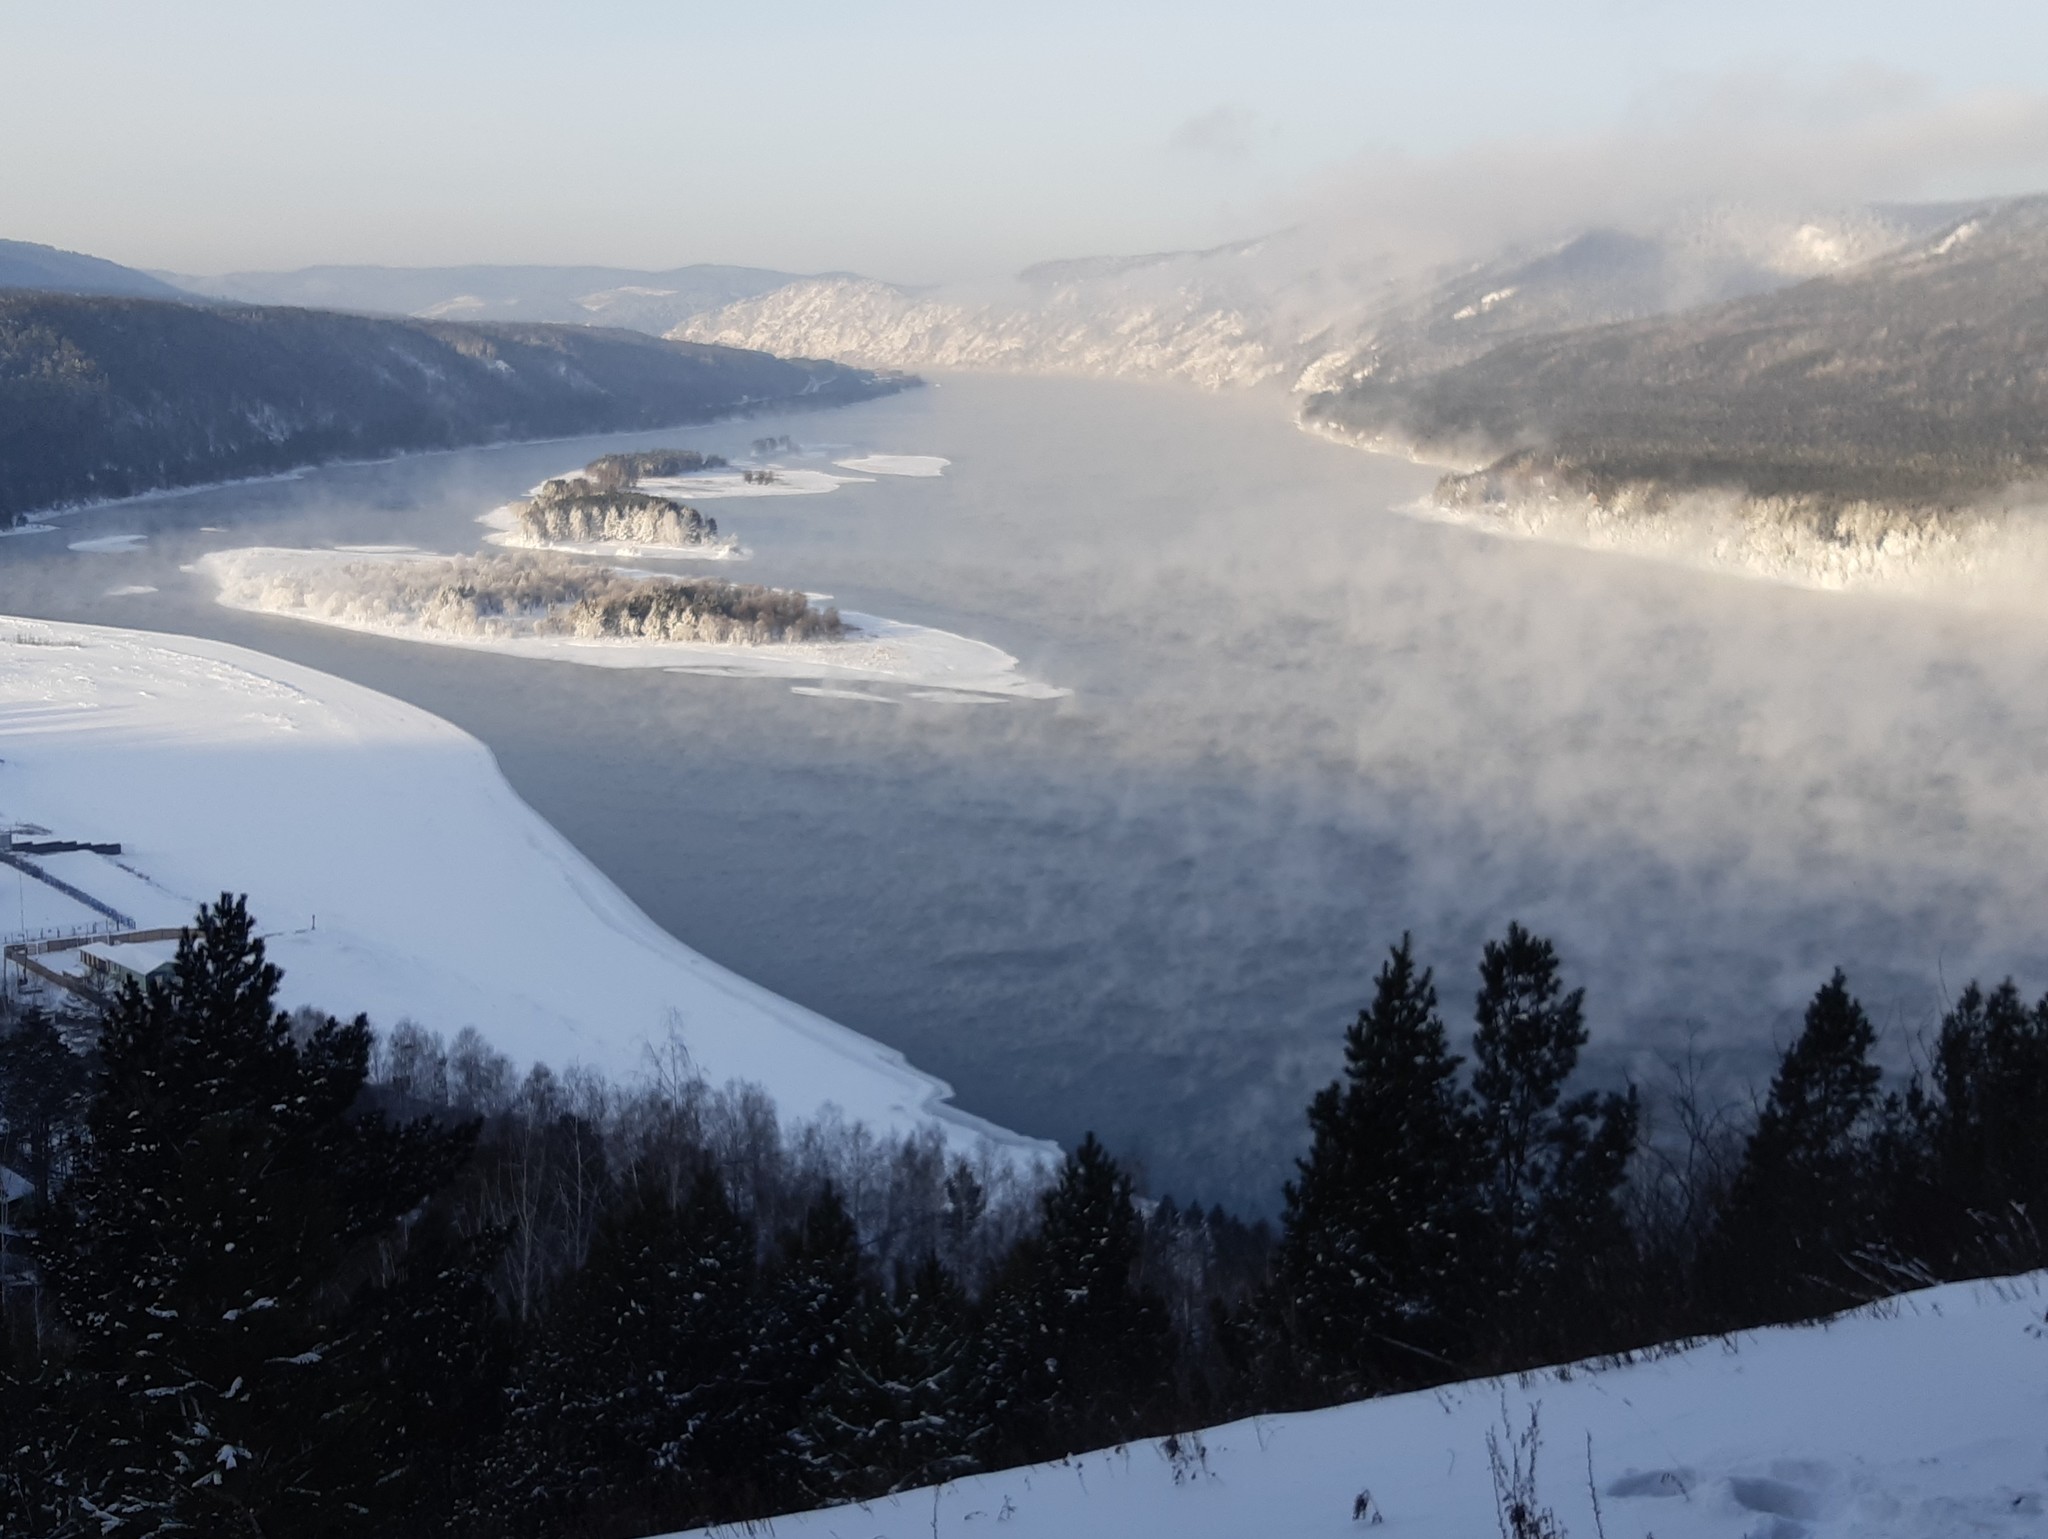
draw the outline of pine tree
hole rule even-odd
[[[86,1148],[48,1234],[42,1259],[76,1350],[61,1388],[76,1461],[71,1491],[76,1515],[126,1534],[256,1531],[317,1535],[375,1531],[389,1513],[375,1451],[391,1442],[393,1408],[363,1347],[389,1325],[395,1295],[367,1280],[377,1247],[398,1241],[400,1220],[448,1180],[467,1153],[471,1135],[418,1124],[395,1128],[352,1111],[367,1070],[368,1026],[324,1020],[300,1046],[273,1002],[279,980],[241,900],[223,897],[181,942],[172,982],[128,991],[106,1013]]]
[[[1811,1315],[1852,1302],[1859,1292],[1845,1264],[1873,1234],[1871,1183],[1864,1167],[1881,1071],[1868,1059],[1876,1035],[1862,1007],[1848,992],[1845,974],[1838,968],[1809,1005],[1800,1034],[1781,1059],[1706,1259],[1709,1286],[1728,1317],[1746,1324]]]
[[[934,1254],[929,1254],[895,1299],[871,1298],[852,1323],[851,1339],[831,1379],[814,1394],[803,1432],[804,1492],[820,1503],[860,1500],[943,1482],[980,1468],[989,1439],[988,1425],[974,1417],[968,1387],[974,1341],[967,1296]]]
[[[1172,1344],[1162,1303],[1134,1282],[1142,1245],[1130,1180],[1091,1132],[1064,1161],[1055,1184],[1041,1199],[1041,1229],[1014,1252],[990,1304],[976,1391],[996,1427],[996,1457],[1030,1461],[1123,1440],[1134,1433],[1143,1412],[1160,1398],[1172,1363]]]
[[[1488,1275],[1493,1315],[1489,1334],[1501,1342],[1518,1339],[1530,1350],[1555,1338],[1586,1274],[1608,1263],[1627,1235],[1618,1197],[1637,1138],[1639,1115],[1635,1093],[1563,1097],[1587,1038],[1583,990],[1564,991],[1554,945],[1511,922],[1503,941],[1487,943],[1483,951],[1474,1040],[1475,1127],[1485,1231],[1472,1261]]]
[[[1347,1396],[1443,1376],[1460,1351],[1471,1301],[1465,1253],[1473,1237],[1473,1167],[1467,1098],[1457,1083],[1458,1058],[1449,1052],[1430,971],[1416,968],[1411,939],[1405,934],[1377,975],[1374,999],[1346,1031],[1344,1077],[1316,1094],[1310,1108],[1311,1148],[1285,1192],[1284,1228],[1273,1291],[1283,1333],[1301,1348],[1321,1393]]]

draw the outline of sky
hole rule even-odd
[[[1981,194],[2048,184],[2048,7],[2025,0],[1875,0],[1825,4],[1786,0],[1350,0],[1095,0],[1095,4],[636,0],[358,0],[0,1],[0,235],[88,251],[136,266],[200,274],[323,263],[585,262],[657,268],[710,260],[810,271],[846,268],[912,282],[992,276],[1042,258],[1212,244],[1328,213],[1484,222],[1494,206],[1553,196],[1601,204],[1617,181],[1636,199],[1671,187],[1709,196],[1805,178],[1845,197]]]

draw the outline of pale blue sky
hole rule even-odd
[[[198,271],[335,262],[588,261],[652,267],[703,260],[860,270],[914,280],[996,273],[1047,256],[1213,242],[1253,232],[1336,201],[1375,207],[1391,167],[1411,204],[1418,186],[1456,188],[1477,164],[1471,197],[1505,196],[1527,156],[1568,188],[1614,178],[1612,157],[1666,133],[1665,159],[1718,192],[1748,172],[1810,162],[1851,196],[2010,189],[2048,175],[2048,5],[2010,0],[1837,4],[1752,0],[1437,0],[1433,3],[953,3],[468,3],[0,0],[0,234],[81,248],[137,265]],[[1749,160],[1717,156],[1724,139],[1747,136]]]

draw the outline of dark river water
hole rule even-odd
[[[962,377],[854,409],[661,433],[420,457],[93,511],[0,544],[0,609],[217,637],[310,664],[418,704],[486,741],[518,791],[669,931],[726,965],[903,1051],[953,1083],[963,1107],[1023,1131],[1071,1141],[1091,1127],[1144,1166],[1153,1190],[1268,1209],[1385,946],[1408,928],[1435,965],[1454,1032],[1467,1031],[1478,944],[1516,917],[1553,936],[1589,998],[1596,1073],[1652,1079],[1690,1046],[1736,1076],[1758,1073],[1830,966],[1845,964],[1900,1060],[1972,972],[2048,984],[2048,632],[2027,621],[1772,586],[1478,534],[1397,515],[1433,474],[1300,435],[1280,397],[1222,398],[1128,384]],[[405,543],[475,550],[478,512],[606,448],[678,443],[739,454],[754,436],[788,432],[805,445],[950,457],[941,480],[881,479],[820,496],[704,503],[757,557],[725,574],[828,592],[844,607],[935,625],[999,644],[1070,698],[977,706],[820,699],[772,682],[587,668],[381,640],[225,611],[180,566],[202,551],[246,544]],[[129,553],[71,552],[71,540],[134,532],[150,542]]]

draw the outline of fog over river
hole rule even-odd
[[[2032,991],[2048,985],[2048,626],[1900,600],[1823,594],[1485,535],[1399,516],[1434,473],[1303,436],[1279,396],[1220,397],[1101,382],[951,376],[932,388],[832,413],[418,458],[85,513],[0,548],[0,609],[218,637],[311,664],[419,704],[484,739],[517,789],[660,923],[718,961],[902,1051],[953,1084],[963,1107],[1024,1131],[1074,1141],[1089,1127],[1144,1164],[1152,1190],[1268,1210],[1386,945],[1408,928],[1435,966],[1454,1034],[1467,1033],[1478,944],[1515,917],[1554,937],[1589,998],[1598,1073],[1651,1079],[1691,1041],[1733,1075],[1760,1072],[1831,965],[1844,964],[1900,1060],[1965,978],[2014,971]],[[603,449],[682,444],[739,455],[755,436],[786,433],[836,459],[869,452],[948,456],[941,479],[882,478],[821,495],[704,503],[756,556],[717,575],[828,592],[842,607],[950,629],[1003,647],[1070,698],[982,705],[820,698],[775,681],[616,671],[419,646],[221,610],[180,564],[229,545],[404,542],[452,552],[478,548],[477,513]]]

